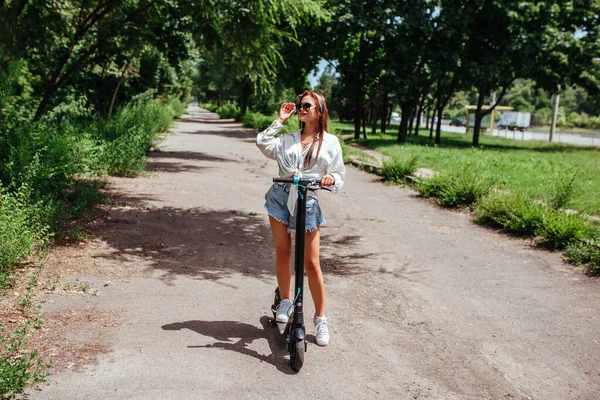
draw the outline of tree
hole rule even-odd
[[[229,84],[240,88],[239,104],[243,114],[246,110],[249,98],[252,93],[269,85],[278,72],[278,62],[287,65],[289,61],[283,58],[281,51],[286,43],[301,44],[297,39],[297,29],[301,22],[309,26],[328,18],[320,0],[301,0],[293,2],[274,2],[267,0],[247,1],[226,1],[220,3],[220,19],[214,24],[217,38],[205,47],[206,58],[215,68],[215,82],[219,87],[220,103]]]

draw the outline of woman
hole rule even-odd
[[[344,182],[346,173],[340,144],[337,137],[328,133],[328,111],[324,97],[314,92],[306,91],[299,96],[300,102],[295,106],[291,103],[282,104],[278,118],[264,131],[257,135],[257,145],[266,157],[279,161],[279,177],[291,177],[296,175],[303,178],[320,178],[320,184],[335,191],[341,188]],[[290,231],[295,229],[296,187],[277,183],[267,191],[265,207],[269,215],[270,224],[273,234],[276,253],[276,272],[278,285],[282,300],[276,313],[276,322],[287,323],[292,305],[290,293],[292,244]],[[329,335],[325,313],[325,294],[324,283],[319,261],[320,227],[325,221],[316,197],[310,194],[307,200],[305,254],[305,270],[308,277],[308,283],[315,307],[316,343],[321,346],[326,346],[329,342]],[[303,128],[290,135],[274,136],[282,129],[283,125],[293,114],[296,109]]]

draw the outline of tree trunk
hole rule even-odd
[[[41,101],[40,102],[36,111],[34,118],[35,121],[39,120],[49,103],[51,98],[55,94],[58,89],[55,84],[48,82]]]
[[[408,123],[410,108],[409,102],[401,103],[401,110],[402,114],[400,123],[399,128],[397,140],[398,142],[402,143],[406,142]]]
[[[223,107],[224,105],[224,90],[222,87],[219,92],[218,105],[218,107]]]
[[[363,137],[366,141],[367,137],[366,129],[367,117],[366,108],[364,105],[364,100],[362,110],[363,114],[362,123],[362,127]]]
[[[472,146],[477,148],[479,145],[479,139],[481,127],[482,113],[482,108],[485,95],[485,91],[482,87],[479,92],[478,100],[477,105],[475,117],[475,124],[473,133]]]
[[[411,106],[410,112],[408,132],[408,136],[410,136],[411,135],[413,130],[414,116],[415,112],[413,108]]]
[[[416,119],[416,123],[415,136],[417,136],[419,135],[419,131],[422,113],[424,104],[427,96],[426,93],[424,93],[421,101],[418,107],[417,115]]]
[[[385,89],[381,106],[381,130],[382,134],[385,134],[386,132],[387,123],[388,119],[388,91],[386,90]]]
[[[372,134],[373,135],[375,135],[377,132],[377,120],[378,122],[377,113],[377,104],[374,100],[372,103],[371,110]]]
[[[553,141],[553,137],[556,127],[557,118],[559,106],[561,86],[560,84],[557,84],[557,87],[554,94],[553,94],[551,99],[552,111],[551,125],[549,135],[549,141],[551,142]]]
[[[440,107],[437,111],[437,116],[436,131],[434,144],[440,144],[441,142],[441,126],[443,111],[443,107]]]
[[[249,98],[252,92],[252,87],[250,83],[246,78],[243,83],[241,98],[240,107],[241,115],[245,115],[246,111],[247,111],[248,103]]]
[[[360,100],[362,96],[361,95],[360,90],[356,90],[355,94],[354,103],[354,136],[355,140],[360,138],[361,124],[362,111],[360,106],[361,104]]]
[[[120,78],[114,90],[109,109],[107,120],[110,120],[114,106],[115,100],[120,86],[124,80],[125,76],[125,73],[129,64],[130,60],[129,59],[122,70]]]
[[[434,120],[436,114],[436,110],[434,108],[432,115],[431,114],[430,127],[429,126],[430,131],[429,138],[430,140],[433,139]]]

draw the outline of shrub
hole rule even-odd
[[[227,119],[232,118],[238,120],[239,120],[241,116],[241,112],[239,108],[232,103],[227,103],[222,107],[217,108],[216,112],[219,114],[220,118]]]
[[[542,223],[537,233],[541,237],[543,242],[551,248],[558,249],[565,249],[569,245],[581,239],[589,238],[594,231],[593,225],[585,214],[577,213],[567,213],[563,211],[552,210],[548,210]]]
[[[576,265],[586,265],[590,274],[593,275],[600,275],[600,243],[593,240],[582,240],[571,243],[565,248],[565,257],[571,262]]]
[[[438,204],[444,207],[455,207],[461,205],[469,205],[474,203],[480,198],[489,192],[494,182],[490,176],[486,175],[482,166],[467,162],[462,161],[458,161],[448,165],[445,170],[427,179],[421,181],[418,185],[418,189],[423,197],[435,197]]]
[[[126,106],[118,111],[116,115],[107,123],[103,125],[100,122],[98,127],[100,140],[104,141],[99,156],[100,163],[108,173],[123,176],[135,176],[143,170],[146,164],[145,155],[162,133],[167,131],[171,123],[174,111],[171,107],[162,105],[151,98],[152,91],[139,96]]]
[[[27,326],[24,326],[8,337],[2,328],[1,332],[0,342],[2,346],[0,349],[0,398],[13,398],[18,394],[22,393],[24,389],[31,385],[43,382],[48,374],[48,370],[51,364],[43,362],[38,354],[37,350],[29,351],[25,350],[25,337],[27,333]]]
[[[79,214],[84,210],[96,204],[100,204],[105,202],[106,196],[101,190],[107,186],[106,182],[102,182],[97,180],[79,179],[74,184],[70,190],[68,197],[70,204],[71,213],[75,215]]]
[[[81,170],[85,162],[78,158],[79,150],[77,142],[73,140],[72,133],[69,123],[64,123],[62,127],[49,121],[45,120],[40,122],[26,121],[19,124],[6,121],[0,128],[0,180],[7,188],[17,188],[25,184],[40,195],[59,196],[72,182],[72,176]]]
[[[30,254],[36,246],[45,243],[49,236],[46,222],[48,218],[44,214],[45,208],[42,201],[31,205],[31,189],[24,185],[16,192],[10,193],[0,185],[0,244],[0,275],[5,275],[8,270]]]
[[[137,176],[145,167],[146,163],[145,156],[147,148],[147,142],[143,131],[139,128],[135,127],[131,127],[128,131],[114,140],[106,142],[103,148],[103,152],[101,157],[102,163],[109,174],[120,176]]]
[[[210,103],[205,103],[201,105],[201,108],[203,108],[211,112],[216,112],[216,111],[218,107],[217,105]]]
[[[476,223],[484,225],[489,225],[501,228],[509,232],[521,235],[534,235],[538,230],[544,220],[545,208],[543,205],[536,203],[528,196],[521,191],[517,190],[494,190],[481,198],[477,203],[474,210]]]
[[[176,97],[173,97],[168,100],[168,105],[172,108],[173,112],[173,117],[179,117],[184,114],[186,110],[186,106],[180,99]]]
[[[384,180],[392,182],[402,182],[406,181],[406,175],[413,175],[418,167],[418,156],[408,156],[403,158],[394,158],[390,161],[384,161],[383,166],[381,172],[384,178]]]
[[[550,207],[556,210],[566,208],[569,204],[572,199],[578,188],[578,183],[576,179],[576,174],[574,174],[569,178],[558,179],[554,182],[551,187],[550,197],[548,203]]]
[[[272,123],[274,119],[273,117],[267,116],[260,113],[248,112],[244,115],[242,120],[243,126],[254,129],[260,132],[268,128]]]

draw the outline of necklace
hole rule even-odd
[[[301,142],[302,148],[304,148],[310,144],[314,142],[318,141],[320,136],[318,132],[316,134],[311,137],[310,137],[307,139],[302,139],[302,136],[301,138]]]

